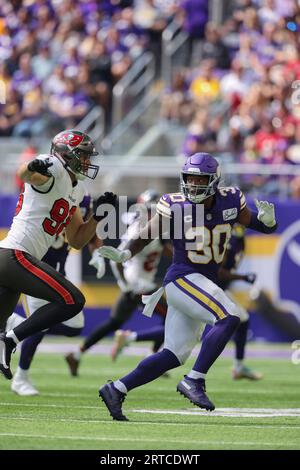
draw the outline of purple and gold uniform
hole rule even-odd
[[[246,206],[245,198],[240,189],[233,187],[226,187],[224,188],[218,188],[214,197],[214,203],[211,209],[207,210],[204,209],[204,239],[202,243],[198,243],[197,250],[187,250],[186,245],[194,241],[197,234],[198,235],[196,223],[196,213],[197,205],[187,200],[182,193],[165,194],[157,204],[157,211],[161,216],[170,219],[170,228],[173,233],[179,206],[184,214],[187,206],[192,206],[188,212],[192,214],[192,222],[189,222],[187,230],[182,229],[183,237],[179,239],[172,238],[174,250],[173,261],[165,276],[164,285],[186,275],[194,273],[200,273],[212,281],[218,284],[218,271],[226,250],[227,245],[231,237],[231,231],[232,227],[236,221],[240,211]],[[176,204],[176,211],[173,210]],[[184,224],[184,222],[178,222]]]
[[[168,311],[165,332],[165,347],[176,355],[180,362],[184,363],[193,348],[199,340],[206,324],[213,325],[216,321],[224,319],[229,316],[240,317],[240,310],[219,286],[218,272],[231,236],[232,227],[237,221],[240,211],[246,207],[245,197],[239,188],[232,187],[216,188],[212,207],[208,210],[203,207],[203,224],[200,228],[196,215],[198,205],[192,202],[182,193],[165,194],[157,204],[157,213],[169,220],[171,237],[173,244],[173,261],[165,276],[164,283],[168,305]],[[195,242],[195,238],[201,234],[203,238],[197,238],[193,251],[187,247],[188,243]],[[177,223],[182,225],[182,238],[175,236],[175,232],[179,233]],[[181,211],[182,217],[177,218]]]

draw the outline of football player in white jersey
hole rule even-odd
[[[156,289],[156,285],[154,281],[160,259],[163,253],[169,255],[171,249],[158,238],[152,241],[136,256],[127,262],[123,263],[115,263],[111,262],[111,266],[121,291],[121,293],[112,310],[109,319],[95,328],[76,352],[67,354],[66,359],[69,364],[72,376],[77,376],[81,357],[86,351],[99,341],[110,333],[119,329],[131,316],[141,302],[141,295],[151,293]],[[150,217],[151,204],[155,205],[159,198],[159,194],[156,191],[148,189],[138,197],[137,203],[142,204],[146,207]],[[119,247],[120,250],[127,244],[128,240],[133,239],[140,231],[142,225],[138,216],[129,227]],[[167,308],[165,300],[161,299],[157,305],[155,311],[164,319]],[[162,343],[160,331],[159,339],[153,338],[155,342],[154,348],[156,353]]]
[[[53,268],[41,260],[59,233],[65,229],[70,246],[79,249],[86,245],[95,234],[97,224],[103,217],[97,215],[97,210],[100,205],[109,204],[108,209],[116,205],[116,194],[106,193],[95,201],[92,216],[84,223],[78,206],[84,195],[84,190],[77,182],[87,177],[94,180],[100,167],[90,162],[98,154],[91,139],[87,134],[74,130],[65,130],[54,137],[49,155],[41,155],[29,163],[22,164],[18,171],[18,175],[24,182],[24,191],[20,196],[13,222],[6,238],[0,242],[0,299],[2,322],[6,321],[13,312],[21,293],[46,300],[50,303],[39,308],[26,320],[14,329],[0,335],[0,372],[8,379],[12,378],[10,367],[11,354],[15,350],[17,343],[34,334],[73,317],[81,311],[85,302],[85,298],[78,288]]]

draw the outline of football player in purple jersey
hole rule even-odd
[[[60,335],[70,337],[79,336],[84,326],[84,317],[83,312],[81,312],[69,320],[55,325],[46,331],[39,332],[27,338],[22,342],[18,368],[14,375],[11,386],[12,391],[22,396],[28,396],[39,395],[38,391],[29,379],[29,370],[38,346],[41,342],[46,334],[55,335]],[[66,276],[65,267],[69,253],[71,248],[66,239],[65,232],[61,232],[56,238],[55,242],[41,260],[51,266],[64,276]],[[96,277],[101,278],[105,273],[105,263],[103,258],[99,256],[98,249],[102,243],[95,235],[89,243],[88,248],[92,256],[89,264],[93,266],[97,270]],[[24,306],[27,316],[29,316],[40,307],[48,303],[44,300],[26,296],[24,299]],[[79,206],[83,220],[86,221],[90,215],[92,210],[92,200],[90,196],[86,194],[81,202]],[[25,319],[14,312],[7,322],[6,330],[10,330],[20,324]]]
[[[274,205],[264,201],[256,201],[257,211],[252,211],[247,207],[244,195],[239,188],[230,187],[220,188],[220,169],[217,160],[208,153],[196,153],[187,159],[181,171],[181,193],[165,194],[157,204],[157,213],[140,233],[140,237],[130,241],[124,249],[120,250],[108,246],[98,249],[102,255],[116,262],[123,262],[134,256],[141,250],[160,232],[173,241],[173,261],[165,276],[164,287],[144,299],[145,303],[144,314],[149,315],[165,289],[168,306],[165,328],[165,340],[163,350],[142,360],[134,370],[124,377],[101,387],[99,393],[113,418],[117,420],[128,420],[122,411],[122,404],[128,392],[157,378],[167,371],[183,364],[189,356],[203,331],[204,325],[209,324],[213,326],[203,340],[199,354],[192,369],[177,385],[177,391],[199,407],[212,411],[215,407],[206,394],[205,381],[207,372],[221,353],[240,323],[240,310],[218,285],[218,272],[231,236],[232,226],[237,222],[261,233],[273,233],[277,228]]]
[[[252,285],[256,279],[256,273],[239,274],[235,271],[243,257],[245,249],[245,227],[239,224],[235,224],[232,231],[232,235],[227,247],[218,275],[219,279],[218,284],[226,293],[231,298],[230,288],[232,283],[237,280],[246,282]],[[232,378],[235,380],[245,378],[251,380],[258,380],[263,377],[261,373],[254,371],[244,364],[245,350],[249,325],[249,314],[242,306],[238,304],[240,308],[240,324],[234,334],[233,339],[235,346],[235,355],[234,366],[232,370]],[[164,333],[164,324],[150,329],[140,331],[122,330],[118,330],[115,335],[112,355],[113,361],[121,353],[125,346],[129,346],[132,342],[149,341],[153,340],[153,334],[155,334],[155,338],[160,338],[160,342],[163,343]]]
[[[232,283],[237,280],[246,282],[252,285],[256,279],[256,273],[241,274],[235,271],[243,257],[245,249],[245,227],[239,224],[234,224],[231,238],[229,242],[218,274],[219,280],[218,284],[234,302],[236,302],[230,291]],[[233,339],[235,346],[235,355],[234,366],[232,370],[232,378],[235,380],[245,378],[251,380],[258,380],[262,378],[262,374],[251,369],[244,364],[245,350],[249,325],[249,314],[238,302],[237,305],[240,309],[240,323],[234,334]]]

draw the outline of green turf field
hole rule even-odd
[[[121,356],[114,365],[108,356],[85,355],[79,378],[69,377],[62,355],[40,353],[36,356],[32,369],[32,380],[42,394],[35,397],[19,397],[10,391],[10,382],[0,378],[0,449],[101,449],[105,450],[122,449],[167,450],[210,449],[300,449],[300,365],[293,365],[289,360],[249,360],[248,364],[265,373],[265,379],[259,382],[232,381],[230,374],[231,363],[229,359],[219,359],[210,373],[207,383],[209,397],[213,400],[217,410],[209,414],[194,407],[183,397],[176,393],[176,385],[184,372],[189,370],[192,360],[179,369],[171,372],[171,379],[161,378],[152,383],[131,392],[124,403],[124,411],[131,422],[113,422],[98,395],[98,388],[109,378],[115,379],[122,376],[137,364],[139,357]],[[13,361],[13,370],[17,366],[17,353]],[[288,416],[276,416],[284,413]]]

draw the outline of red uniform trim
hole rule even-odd
[[[34,265],[27,259],[25,257],[22,251],[18,250],[15,250],[15,254],[17,259],[22,266],[27,270],[42,280],[62,296],[66,304],[75,304],[74,300],[71,294],[61,285],[53,278],[48,274],[41,269]]]

